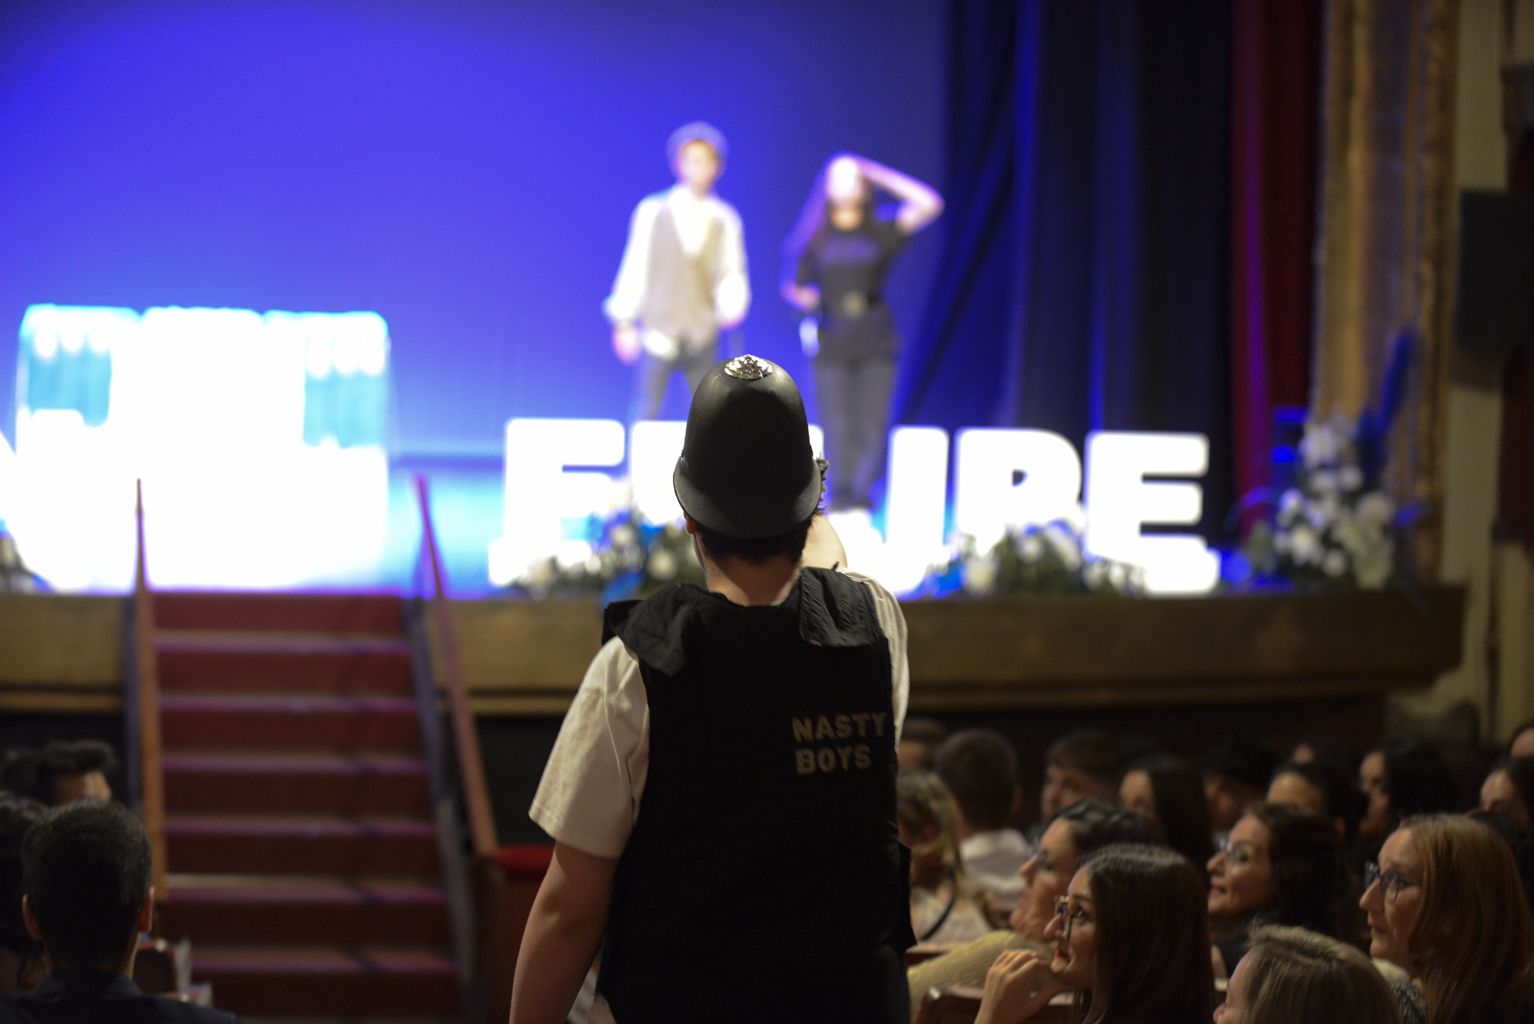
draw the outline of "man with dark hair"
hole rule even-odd
[[[952,735],[939,747],[935,759],[935,771],[950,791],[958,808],[961,858],[969,882],[984,893],[992,911],[1015,904],[1022,882],[1018,871],[1032,851],[1022,834],[1009,827],[1021,804],[1016,753],[1010,741],[1001,733],[988,729],[966,729]]]
[[[107,744],[94,740],[51,741],[41,751],[31,750],[9,751],[0,769],[0,788],[54,807],[83,799],[111,800],[112,795],[110,780],[118,766],[115,754]]]
[[[531,817],[555,839],[555,856],[531,911],[515,972],[510,1019],[517,1024],[562,1022],[600,944],[603,951],[593,1021],[904,1021],[904,951],[914,941],[895,808],[895,755],[908,687],[904,620],[892,595],[869,579],[836,570],[846,557],[817,508],[824,474],[811,453],[802,401],[793,380],[776,364],[745,355],[714,366],[694,394],[673,483],[708,586],[669,585],[647,599],[608,608],[606,640],[572,702],[531,809]]]
[[[1045,778],[1040,798],[1041,820],[1048,823],[1063,809],[1084,799],[1094,799],[1113,804],[1117,802],[1119,779],[1123,765],[1123,751],[1108,734],[1096,729],[1081,729],[1058,738],[1047,750]]]
[[[1211,826],[1218,836],[1227,833],[1245,813],[1247,807],[1265,798],[1272,778],[1277,759],[1269,748],[1252,737],[1229,736],[1210,747],[1203,760],[1204,785]]]
[[[153,910],[150,845],[142,824],[121,805],[91,799],[56,808],[27,832],[22,845],[22,912],[29,933],[40,942],[49,972],[29,994],[0,996],[0,1021],[24,1024],[90,1024],[182,1022],[193,1024],[233,1024],[236,1018],[225,1012],[196,1007],[165,997],[145,996],[130,979],[139,933],[149,928]]]

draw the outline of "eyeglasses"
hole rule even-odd
[[[1232,843],[1228,838],[1217,844],[1217,852],[1236,864],[1245,864],[1253,860],[1253,851],[1246,845]]]
[[[1073,928],[1078,925],[1094,923],[1095,918],[1086,912],[1079,903],[1073,904],[1070,898],[1062,896],[1057,898],[1055,902],[1055,916],[1062,938],[1069,938]]]
[[[1365,890],[1378,883],[1387,901],[1394,903],[1402,889],[1416,887],[1420,884],[1406,879],[1396,870],[1382,871],[1377,863],[1371,861],[1365,864],[1364,876]]]

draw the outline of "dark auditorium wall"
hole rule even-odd
[[[375,309],[389,321],[393,341],[395,450],[405,453],[498,453],[508,415],[624,416],[631,376],[611,358],[599,305],[612,281],[633,203],[670,182],[662,147],[671,129],[695,117],[713,120],[729,135],[733,156],[720,190],[743,213],[755,304],[744,334],[749,347],[803,371],[794,322],[776,293],[777,250],[822,159],[848,147],[934,181],[942,166],[944,22],[942,0],[776,0],[772,3],[446,0],[102,3],[9,0],[0,6],[0,131],[8,151],[0,182],[0,433],[14,441],[16,331],[28,303],[221,306],[308,311]],[[890,292],[899,321],[914,331],[939,244],[923,237],[899,264]]]

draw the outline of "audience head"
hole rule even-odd
[[[8,752],[4,765],[0,767],[0,788],[54,806],[84,799],[111,800],[110,778],[117,771],[117,759],[108,744],[93,740],[51,741],[41,750],[24,750]]]
[[[1210,881],[1208,903],[1211,917],[1222,919],[1250,917],[1259,922],[1298,926],[1338,938],[1349,934],[1350,882],[1344,843],[1330,821],[1308,811],[1269,802],[1254,804],[1231,831],[1225,844],[1209,863]]]
[[[1362,810],[1363,799],[1351,776],[1344,773],[1340,765],[1323,760],[1314,760],[1307,762],[1289,762],[1279,767],[1275,772],[1266,797],[1269,803],[1282,804],[1309,810],[1330,820],[1344,840],[1350,843],[1354,836]]]
[[[1534,757],[1534,719],[1530,719],[1518,725],[1510,735],[1506,751],[1506,755],[1511,758]]]
[[[36,801],[0,791],[0,960],[6,967],[0,974],[0,991],[23,991],[31,989],[43,973],[40,945],[28,932],[21,910],[22,896],[21,844],[26,831],[46,814],[48,808]]]
[[[1221,832],[1230,830],[1242,816],[1249,805],[1263,799],[1274,768],[1275,757],[1267,747],[1251,737],[1231,736],[1213,746],[1206,755],[1204,762],[1204,785],[1211,827]]]
[[[1045,935],[1055,948],[1050,973],[1077,991],[1079,1001],[1089,1006],[1087,1021],[1207,1021],[1214,999],[1208,922],[1202,877],[1184,857],[1169,849],[1157,846],[1112,844],[1095,851],[1073,875],[1057,916],[1052,918]]]
[[[1262,925],[1252,931],[1250,950],[1232,973],[1224,1005],[1215,1011],[1214,1024],[1291,1024],[1302,1021],[1311,1024],[1399,1024],[1400,1014],[1396,1000],[1380,973],[1362,952],[1340,941],[1299,928]]]
[[[1315,734],[1302,739],[1292,750],[1289,759],[1290,763],[1308,763],[1319,761],[1341,768],[1350,778],[1355,776],[1363,753],[1355,742],[1327,735]]]
[[[1185,856],[1196,866],[1203,866],[1214,852],[1206,801],[1200,777],[1187,762],[1172,755],[1153,754],[1135,760],[1124,774],[1119,791],[1120,801],[1126,809],[1139,813],[1158,824],[1169,847]]]
[[[22,843],[22,872],[28,930],[41,941],[52,970],[123,972],[130,966],[138,932],[148,928],[151,914],[151,851],[143,825],[123,806],[106,801],[82,801],[54,809],[29,829]]]
[[[1502,815],[1527,826],[1531,824],[1531,811],[1534,807],[1534,757],[1528,758],[1505,758],[1496,764],[1486,777],[1480,791],[1479,809]]]
[[[947,789],[936,775],[926,771],[900,771],[896,784],[898,825],[902,841],[911,849],[911,879],[913,887],[930,890],[955,878],[961,869],[957,814]]]
[[[1119,747],[1110,736],[1099,730],[1087,729],[1069,733],[1052,743],[1046,753],[1046,771],[1041,797],[1041,816],[1046,822],[1067,807],[1081,800],[1094,799],[1110,803],[1117,799],[1119,778],[1122,767],[1122,755]]]
[[[1001,733],[987,729],[966,729],[953,734],[938,748],[935,758],[935,772],[952,795],[959,812],[961,836],[1005,828],[1020,804],[1020,790],[1017,780],[1017,758],[1011,742]]]
[[[1367,911],[1373,956],[1398,964],[1423,986],[1430,1022],[1483,1021],[1523,1022],[1534,1009],[1534,925],[1508,847],[1492,830],[1463,816],[1431,815],[1408,818],[1386,839],[1360,904]]]
[[[1013,929],[1024,938],[1041,941],[1045,926],[1055,912],[1055,902],[1063,893],[1078,865],[1087,855],[1104,846],[1115,843],[1155,844],[1161,842],[1159,828],[1142,816],[1098,800],[1083,800],[1063,810],[1046,829],[1035,850],[1019,871],[1024,881],[1018,905],[1009,919]]]
[[[1500,814],[1480,810],[1469,813],[1469,818],[1489,828],[1499,836],[1509,848],[1526,897],[1534,911],[1534,827],[1522,824]]]
[[[1366,798],[1365,810],[1358,829],[1359,838],[1366,842],[1377,842],[1385,837],[1407,816],[1453,811],[1454,793],[1450,773],[1440,753],[1427,742],[1413,738],[1402,738],[1388,741],[1366,755],[1359,768],[1359,785]]]
[[[934,766],[936,749],[947,736],[947,729],[942,723],[932,718],[920,716],[908,716],[904,722],[897,747],[897,760],[901,770],[916,770],[931,771]]]

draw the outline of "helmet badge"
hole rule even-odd
[[[747,354],[728,361],[723,368],[724,373],[733,378],[744,380],[759,380],[773,372],[774,367],[769,363]]]

